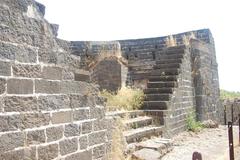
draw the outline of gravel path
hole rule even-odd
[[[219,128],[213,129],[205,129],[198,133],[185,132],[173,138],[174,144],[174,149],[163,157],[162,160],[191,160],[192,158],[192,154],[196,151],[201,153],[202,155],[203,160],[229,160],[228,145],[228,136],[227,127],[225,126],[220,126]],[[236,146],[235,151],[235,160],[240,160],[240,148],[237,143],[238,143],[238,128],[234,126],[234,146]]]

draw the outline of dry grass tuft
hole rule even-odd
[[[139,89],[133,89],[128,87],[124,87],[119,90],[118,90],[116,94],[109,92],[105,90],[101,92],[101,96],[107,99],[107,111],[124,110],[132,110],[139,109],[142,105],[145,97],[143,91]]]
[[[177,46],[177,44],[176,39],[172,36],[174,35],[171,35],[167,37],[166,42],[167,47],[170,47]]]

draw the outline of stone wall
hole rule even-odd
[[[204,43],[198,40],[192,40],[191,42],[192,54],[193,76],[194,83],[195,89],[196,104],[196,108],[197,116],[199,120],[205,120],[210,119],[219,120],[220,116],[220,115],[223,111],[223,108],[221,104],[219,99],[220,95],[219,85],[218,70],[218,65],[216,59],[216,55],[214,46],[214,42],[210,43]]]
[[[122,83],[121,78],[121,65],[117,60],[116,58],[109,58],[99,62],[93,69],[93,71],[91,75],[91,79],[93,83],[95,83],[99,85],[101,90],[105,89],[109,91],[116,91],[121,88]]]
[[[31,0],[1,0],[0,5],[0,91],[0,159],[4,160],[8,160],[12,159],[17,160],[27,159],[31,160],[38,159],[60,159],[71,160],[80,159],[85,160],[98,159],[104,157],[106,153],[107,132],[104,109],[102,99],[98,97],[98,88],[95,86],[86,82],[76,81],[76,75],[81,68],[80,64],[81,60],[79,56],[70,54],[69,42],[56,39],[57,29],[56,25],[49,24],[44,18],[44,6]]]
[[[184,131],[187,129],[187,116],[191,115],[195,110],[195,105],[196,105],[194,93],[194,88],[192,76],[192,68],[191,63],[189,63],[191,60],[191,51],[189,46],[183,46],[179,47],[175,47],[176,53],[179,53],[179,49],[177,48],[184,48],[180,52],[184,52],[184,55],[179,70],[180,68],[180,73],[177,77],[177,87],[175,87],[172,96],[170,100],[169,109],[168,108],[169,111],[164,120],[166,128],[166,133],[164,134],[169,134],[171,138],[171,136]]]

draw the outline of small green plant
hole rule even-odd
[[[105,90],[101,92],[101,96],[102,96],[107,99],[107,109],[108,111],[119,110],[132,110],[139,109],[143,103],[145,97],[143,91],[139,89],[134,89],[127,87],[123,87],[115,93],[112,93]]]
[[[201,129],[205,128],[204,127],[201,122],[197,121],[196,118],[195,114],[192,113],[188,115],[187,118],[187,125],[188,131],[197,132],[199,132]]]

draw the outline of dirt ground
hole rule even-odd
[[[204,129],[198,133],[186,132],[184,132],[173,138],[174,148],[174,149],[163,157],[162,160],[191,160],[193,152],[200,152],[202,155],[203,160],[229,160],[228,139],[228,133],[227,126],[220,126],[219,128],[211,129]],[[238,145],[238,127],[234,127],[234,132],[235,160],[240,160],[240,148]]]

